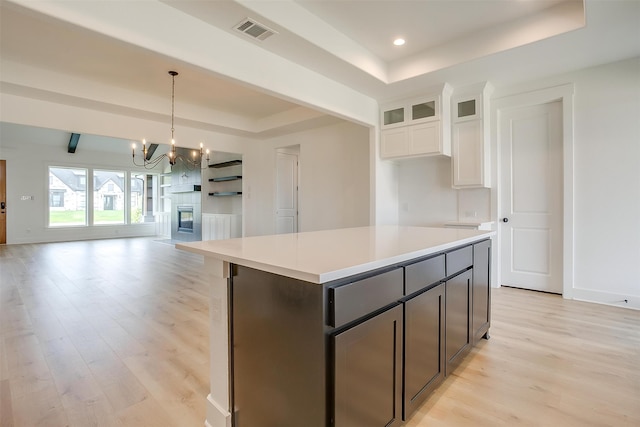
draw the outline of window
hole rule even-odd
[[[93,192],[94,224],[124,224],[125,220],[125,172],[121,171],[94,170],[93,177]]]
[[[50,190],[50,207],[59,208],[64,208],[64,199],[65,191],[63,190]]]
[[[384,112],[384,125],[388,125],[398,123],[400,123],[404,121],[404,108],[396,108],[398,109],[389,110]]]
[[[87,193],[86,181],[87,169],[56,167],[49,167],[49,226],[55,227],[64,226],[82,226],[87,224],[87,211],[86,207]]]
[[[151,200],[148,201],[144,198],[151,199],[152,194],[145,195],[145,190],[147,190],[147,179],[152,178],[145,175],[146,174],[132,173],[131,176],[130,187],[131,209],[131,223],[138,223],[145,222],[145,214],[151,211],[151,221],[153,217],[152,206],[150,206],[145,209],[145,203],[153,204]]]
[[[48,176],[49,198],[48,207],[49,227],[138,224],[155,222],[154,213],[163,207],[159,204],[163,201],[170,203],[170,199],[159,199],[158,175],[138,172],[128,172],[115,170],[50,166]]]
[[[412,120],[416,120],[429,117],[435,117],[436,111],[435,101],[430,101],[428,102],[416,104],[412,106]]]

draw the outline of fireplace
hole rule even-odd
[[[177,206],[178,228],[177,226],[178,232],[193,233],[194,231],[194,213],[193,206]]]
[[[171,240],[186,242],[195,241],[200,241],[202,238],[202,194],[201,190],[202,176],[202,171],[198,169],[194,170],[189,170],[184,163],[178,162],[173,167],[171,173],[171,203],[172,207],[171,220]],[[177,148],[178,153],[189,156],[192,151],[182,148]]]

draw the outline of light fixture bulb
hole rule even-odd
[[[397,46],[401,46],[405,44],[405,40],[402,38],[396,38],[393,42],[394,45]]]

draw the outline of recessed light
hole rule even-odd
[[[405,40],[401,38],[398,38],[394,40],[393,43],[395,46],[401,46],[405,44]]]

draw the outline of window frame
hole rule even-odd
[[[90,202],[89,189],[87,185],[87,177],[90,173],[89,168],[76,166],[59,166],[49,165],[47,168],[47,180],[48,184],[47,189],[47,219],[46,223],[48,228],[58,229],[62,228],[85,227],[89,226],[89,211],[88,207]],[[52,171],[54,169],[81,171],[84,171],[84,182],[79,180],[78,185],[84,185],[84,223],[79,223],[75,222],[69,223],[61,223],[57,224],[51,220],[51,216],[54,206],[51,206],[52,202],[52,190],[58,193],[64,189],[62,204],[60,207],[65,208],[65,206],[69,206],[65,199],[66,199],[67,189],[72,188]],[[56,180],[61,181],[59,182],[67,188],[53,188],[51,187],[57,184]],[[68,209],[62,209],[59,211],[65,211]],[[77,191],[72,192],[77,193]]]
[[[157,175],[159,184],[163,172],[153,171],[144,171],[133,169],[96,165],[89,166],[57,162],[45,164],[46,183],[45,196],[47,200],[44,211],[46,229],[92,228],[90,227],[120,227],[137,226],[154,223],[144,221],[144,200],[146,188],[146,180]],[[83,176],[85,197],[84,223],[55,224],[51,222],[52,203],[51,194],[51,185],[61,179],[51,173],[51,169],[67,169],[84,171],[85,175]],[[96,172],[124,173],[122,197],[124,215],[123,222],[95,223],[94,188],[94,176]],[[132,187],[131,180],[141,175],[144,176],[142,199],[143,219],[139,222],[134,222],[132,212]],[[160,205],[162,201],[156,187],[150,196],[154,198],[153,213],[155,217],[156,212],[156,204]],[[66,202],[62,200],[63,206]],[[62,190],[54,188],[53,190]]]
[[[91,225],[96,226],[119,226],[128,224],[129,212],[127,205],[128,198],[127,195],[128,190],[127,179],[131,172],[122,169],[97,167],[95,168],[91,168],[91,192],[92,196],[91,211]],[[122,217],[120,222],[96,222],[96,211],[105,211],[108,209],[96,209],[96,192],[100,191],[100,189],[96,189],[96,177],[101,173],[118,174],[122,174],[122,177],[117,177],[122,179]],[[110,183],[106,181],[107,189],[108,193]],[[118,192],[115,189],[120,187],[114,184],[114,192]],[[116,198],[116,206],[119,204]],[[106,195],[110,197],[114,195]],[[116,211],[120,209],[112,209]]]

